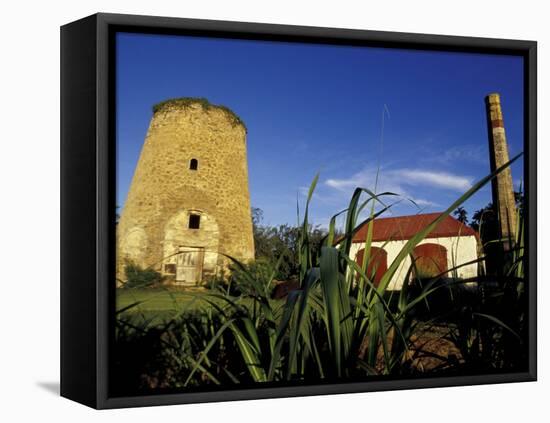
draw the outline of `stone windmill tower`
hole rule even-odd
[[[254,258],[254,253],[246,152],[246,129],[242,121],[229,109],[211,104],[205,99],[182,98],[165,101],[155,106],[153,115],[117,229],[117,276],[123,279],[125,262],[131,261],[143,267],[150,267],[160,272],[175,284],[194,287],[229,264],[224,254],[246,261]]]

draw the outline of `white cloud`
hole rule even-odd
[[[454,161],[466,161],[478,163],[489,163],[488,150],[487,146],[481,145],[465,145],[463,146],[455,146],[450,148],[443,153],[443,157],[447,162]]]
[[[437,203],[429,200],[421,199],[423,198],[419,198],[417,199],[410,199],[413,201],[420,207],[434,207],[439,206],[441,205]]]
[[[403,169],[394,171],[396,177],[400,177],[404,178],[402,183],[406,185],[422,185],[450,189],[461,192],[468,190],[472,185],[472,178],[467,177],[444,172],[436,172],[427,170],[415,169]]]
[[[356,176],[353,177],[349,179],[328,179],[325,183],[327,186],[338,189],[348,188],[352,188],[359,185],[355,181],[359,182]]]
[[[379,174],[377,192],[388,191],[403,195],[408,191],[407,187],[429,187],[434,188],[449,189],[454,191],[463,192],[470,188],[474,178],[445,172],[440,172],[423,169],[404,169],[391,169],[387,170],[381,169]],[[328,186],[343,191],[347,191],[356,187],[365,187],[373,190],[376,182],[376,171],[371,168],[367,168],[347,178],[337,179],[329,179],[324,183]]]
[[[391,192],[414,202],[419,209],[436,208],[442,206],[437,201],[445,191],[463,193],[472,186],[473,178],[462,175],[419,168],[414,169],[406,168],[399,168],[395,169],[380,169],[376,192]],[[325,186],[332,188],[342,195],[349,196],[355,187],[362,187],[374,190],[376,179],[376,168],[366,168],[354,174],[348,178],[333,178],[325,181]],[[398,199],[388,197],[380,199],[387,204],[392,203]],[[401,204],[406,207],[406,202]]]

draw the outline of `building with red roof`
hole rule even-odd
[[[478,256],[478,235],[476,231],[451,216],[447,216],[425,236],[423,240],[416,246],[412,255],[415,261],[416,273],[420,278],[428,278],[440,275],[447,277],[469,278],[477,275],[477,264],[464,265],[455,270],[457,266],[476,260]],[[373,281],[377,285],[389,266],[409,240],[439,217],[442,213],[429,213],[415,215],[379,218],[375,219],[372,224],[372,239],[370,255],[367,268],[367,274]],[[350,253],[357,263],[363,264],[365,246],[369,225],[364,222],[355,233]],[[403,286],[412,262],[408,256],[401,264],[390,282],[388,289],[393,290],[399,290]]]

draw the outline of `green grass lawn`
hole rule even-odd
[[[166,311],[179,310],[183,307],[193,306],[197,294],[180,290],[156,289],[117,289],[117,311],[137,302],[142,302],[135,308],[144,311]]]
[[[185,311],[197,310],[206,305],[204,301],[199,299],[199,294],[195,292],[188,292],[181,290],[157,289],[116,289],[116,309],[121,310],[134,304],[139,303],[122,313],[127,316],[141,317],[154,323],[161,323],[172,318]]]
[[[198,311],[213,307],[202,298],[208,294],[214,292],[209,290],[193,291],[189,291],[166,288],[160,288],[156,289],[150,288],[144,289],[135,288],[131,289],[116,289],[116,309],[121,310],[135,303],[140,303],[133,307],[129,308],[124,314],[130,314],[150,319],[155,323],[160,323],[167,320],[189,311]],[[276,307],[284,305],[284,300],[271,300]],[[248,299],[241,300],[241,304],[246,305],[251,304],[253,300]],[[223,307],[227,304],[222,300],[214,300]]]

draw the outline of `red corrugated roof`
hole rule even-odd
[[[382,218],[375,218],[373,226],[373,241],[402,240],[406,240],[411,238],[417,233],[435,220],[442,213],[415,214],[414,215]],[[451,216],[446,216],[425,238],[431,238],[465,236],[477,236],[477,232],[468,226],[460,222]],[[353,237],[353,242],[365,242],[368,225],[364,223]]]

